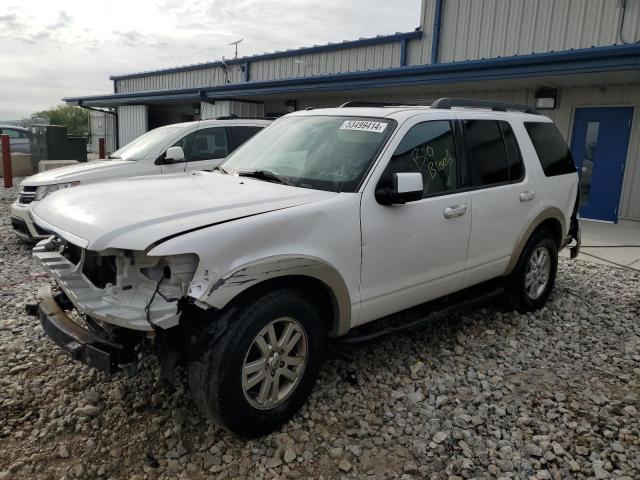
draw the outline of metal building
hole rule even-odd
[[[422,0],[420,26],[415,31],[220,61],[110,77],[114,84],[114,94],[64,99],[68,104],[113,109],[117,114],[118,139],[120,146],[152,128],[169,123],[232,114],[241,116],[278,115],[308,107],[336,106],[348,100],[372,100],[428,104],[437,97],[448,96],[502,100],[536,105],[554,120],[570,144],[582,175],[585,205],[582,216],[607,221],[622,219],[640,220],[640,120],[640,0]]]

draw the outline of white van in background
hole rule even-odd
[[[18,198],[11,207],[11,223],[16,235],[23,240],[34,243],[46,237],[50,234],[33,224],[30,210],[49,193],[64,188],[116,179],[140,176],[198,170],[210,170],[215,167],[230,153],[260,130],[270,124],[270,120],[236,118],[208,120],[174,124],[157,128],[148,132],[111,154],[107,159],[78,164],[36,174],[25,179],[21,184]]]

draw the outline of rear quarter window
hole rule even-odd
[[[533,144],[545,175],[550,176],[562,175],[576,172],[575,165],[570,151],[566,142],[557,128],[553,123],[529,122],[525,122],[524,124]]]

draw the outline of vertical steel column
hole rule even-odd
[[[438,64],[440,38],[441,36],[441,25],[443,5],[444,0],[436,0],[435,5],[435,10],[433,30],[432,34],[431,57],[431,64]]]
[[[10,136],[2,134],[4,135],[0,135],[0,140],[2,148],[3,166],[4,188],[10,188],[13,186],[12,179],[12,169],[10,147]]]
[[[99,152],[99,159],[103,159],[106,157],[105,138],[101,136],[98,140]]]

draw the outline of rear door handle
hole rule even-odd
[[[459,204],[461,205],[455,205],[448,207],[447,206],[444,210],[444,217],[448,219],[463,216],[466,212],[467,208],[466,205]]]
[[[535,192],[529,190],[521,193],[520,194],[520,202],[527,202],[532,200],[535,196]]]

